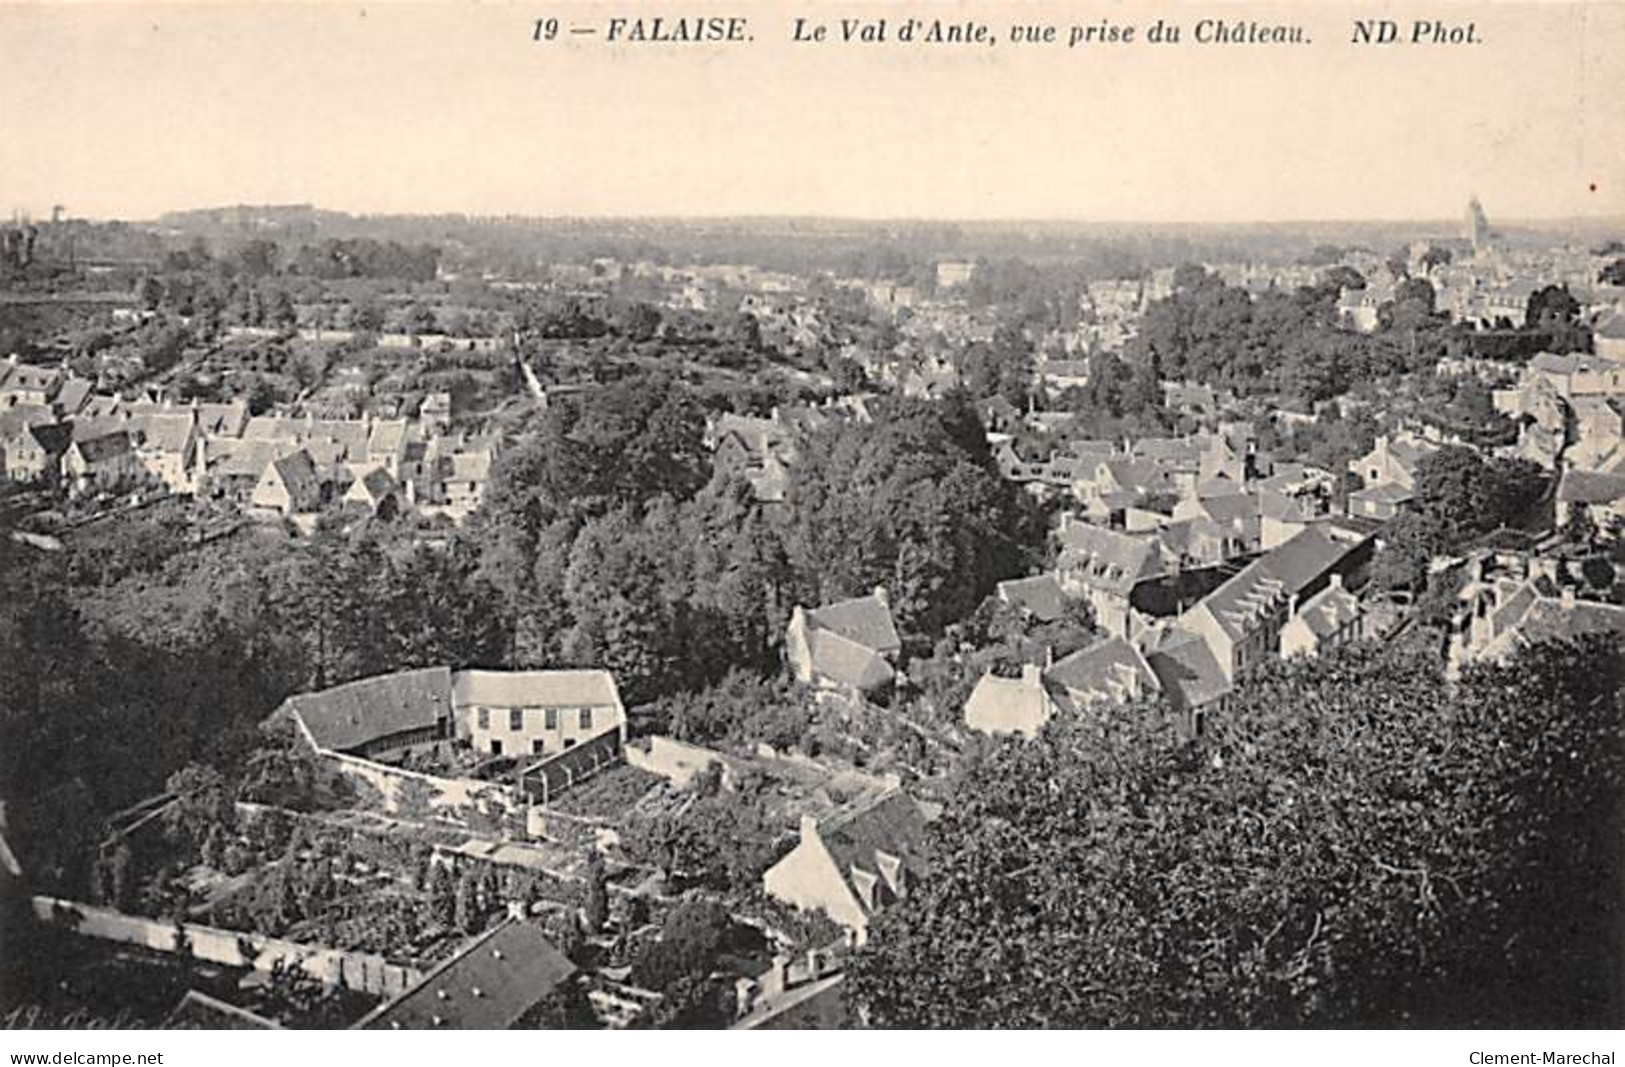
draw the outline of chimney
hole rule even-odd
[[[809,814],[803,814],[800,819],[800,836],[802,841],[810,841],[817,839],[819,823],[816,817]]]
[[[821,975],[822,957],[820,951],[814,947],[807,950],[806,962],[808,982],[815,980]]]
[[[873,596],[883,607],[890,608],[889,593],[884,585],[877,585],[874,589]]]
[[[781,954],[777,954],[773,957],[771,968],[763,978],[761,986],[761,994],[765,998],[781,995],[787,989],[787,979],[789,958]]]
[[[754,1004],[757,992],[757,983],[750,978],[740,977],[735,981],[736,1017],[741,1018],[749,1014]]]
[[[1343,590],[1343,574],[1334,571],[1329,577],[1329,584],[1332,589]]]
[[[1022,683],[1029,687],[1039,687],[1042,683],[1043,668],[1035,664],[1025,662],[1022,666]]]
[[[1573,587],[1564,585],[1560,592],[1560,603],[1564,611],[1572,611],[1576,605],[1576,596]]]

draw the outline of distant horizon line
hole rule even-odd
[[[504,220],[534,222],[653,223],[794,222],[845,224],[930,226],[1069,226],[1195,228],[1297,227],[1349,225],[1459,225],[1459,216],[1330,216],[1317,218],[1183,219],[1112,218],[1073,216],[938,216],[866,215],[810,212],[676,213],[579,213],[472,212],[464,210],[357,210],[324,206],[311,202],[241,202],[166,209],[154,215],[112,214],[65,215],[63,221],[160,225],[166,216],[246,210],[299,210],[357,218]],[[1503,216],[1491,219],[1492,228],[1536,228],[1568,225],[1625,226],[1625,208],[1616,213],[1538,216]],[[37,216],[16,208],[11,216],[48,222],[50,211]]]

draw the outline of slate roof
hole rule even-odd
[[[1209,519],[1222,526],[1245,525],[1260,518],[1261,505],[1259,497],[1246,491],[1240,493],[1210,497],[1201,501],[1201,509]]]
[[[813,668],[816,673],[838,684],[867,692],[884,686],[894,678],[893,668],[879,652],[868,646],[827,630],[811,627],[807,634]]]
[[[140,450],[173,453],[183,452],[194,433],[193,417],[189,411],[179,411],[174,413],[131,416],[126,425],[136,434]]]
[[[406,439],[407,425],[405,419],[384,419],[374,422],[366,445],[370,455],[393,454],[401,449]]]
[[[48,391],[57,385],[62,376],[61,368],[20,363],[11,364],[8,360],[12,372],[0,382],[0,387],[7,391],[40,390]]]
[[[881,873],[876,852],[899,859],[904,869],[916,876],[923,874],[926,820],[923,810],[902,790],[893,790],[876,798],[840,812],[818,824],[819,836],[835,860],[844,878],[850,883],[853,866],[872,873]]]
[[[714,439],[719,444],[728,436],[735,436],[747,450],[758,455],[764,455],[775,448],[790,445],[790,433],[783,425],[771,419],[725,412],[717,416],[713,428]]]
[[[453,480],[481,483],[489,480],[492,464],[492,453],[488,450],[454,453],[450,458],[451,476]]]
[[[1401,504],[1414,500],[1414,491],[1396,482],[1386,482],[1378,485],[1352,492],[1348,495],[1351,500],[1369,500],[1380,503]]]
[[[314,464],[308,452],[301,450],[273,460],[270,465],[292,498],[296,500],[307,500],[320,495],[320,481]]]
[[[1129,535],[1085,523],[1073,522],[1060,531],[1060,566],[1070,572],[1077,572],[1086,583],[1127,595],[1141,581],[1161,573],[1162,569],[1156,542],[1152,537]]]
[[[188,990],[164,1021],[163,1028],[174,1030],[236,1030],[283,1029],[277,1022],[195,990]]]
[[[368,500],[376,504],[398,492],[398,483],[383,467],[374,467],[357,479],[357,484]]]
[[[199,429],[208,435],[236,437],[240,435],[249,417],[247,405],[239,400],[231,403],[200,403],[196,405]]]
[[[1218,700],[1230,692],[1231,686],[1206,641],[1194,633],[1177,629],[1166,634],[1156,647],[1146,653],[1146,660],[1160,682],[1162,690],[1170,695],[1178,706],[1194,709]]]
[[[1316,525],[1309,527],[1272,551],[1252,562],[1206,597],[1194,610],[1206,608],[1220,625],[1235,639],[1245,636],[1270,606],[1299,594],[1352,551],[1352,547],[1332,539]]]
[[[1570,470],[1564,472],[1557,491],[1557,500],[1568,503],[1601,504],[1618,501],[1625,497],[1625,474]]]
[[[205,453],[209,474],[218,477],[252,477],[257,479],[285,446],[281,442],[266,440],[242,440],[226,438],[208,442]]]
[[[1026,611],[1042,622],[1051,622],[1063,616],[1066,610],[1066,598],[1055,575],[1048,573],[1029,577],[1002,581],[997,584],[997,595],[1008,604]]]
[[[1325,638],[1337,632],[1360,616],[1360,606],[1358,598],[1339,586],[1329,586],[1299,605],[1298,617],[1317,638]]]
[[[129,435],[123,431],[116,431],[87,439],[78,441],[77,446],[80,456],[88,463],[96,463],[115,458],[132,452],[132,443]]]
[[[1550,641],[1572,640],[1590,634],[1625,634],[1625,606],[1579,599],[1566,607],[1559,598],[1541,597],[1535,600],[1514,631],[1518,640],[1531,644]]]
[[[93,383],[87,379],[70,376],[62,384],[52,401],[54,406],[65,415],[74,414],[85,404],[91,394]]]
[[[64,423],[36,423],[25,428],[22,432],[32,439],[33,443],[49,455],[61,455],[71,443],[72,438],[70,426]]]
[[[481,705],[496,707],[593,707],[619,705],[620,701],[614,677],[605,670],[555,670],[507,671],[463,670],[455,673],[451,680],[451,696],[454,707]]]
[[[1625,339],[1625,313],[1616,308],[1608,311],[1597,320],[1593,327],[1593,335],[1612,340]]]
[[[578,969],[530,922],[511,919],[477,939],[425,975],[419,983],[362,1018],[354,1028],[379,1029],[501,1030],[511,1028],[542,1000],[571,979]]]
[[[395,734],[431,727],[451,717],[451,674],[446,666],[400,672],[359,680],[314,693],[291,696],[283,707],[298,716],[318,746],[326,750],[343,752]]]
[[[871,594],[834,603],[805,611],[810,626],[830,632],[870,649],[884,653],[900,651],[901,643],[888,607],[877,595]]]
[[[1201,450],[1197,444],[1185,438],[1142,438],[1132,443],[1130,453],[1134,460],[1145,460],[1192,468],[1198,466]]]
[[[29,426],[52,423],[58,418],[48,405],[36,404],[19,404],[15,406],[0,408],[0,439],[7,439]]]
[[[1121,637],[1108,637],[1059,660],[1045,672],[1045,679],[1087,700],[1101,699],[1119,701],[1131,696],[1132,676],[1139,675],[1140,690],[1154,693],[1162,688],[1160,682],[1143,655],[1136,647]]]
[[[1100,464],[1107,470],[1114,481],[1123,489],[1141,489],[1147,491],[1155,491],[1166,486],[1167,480],[1160,462],[1147,459],[1107,459]]]
[[[1262,488],[1257,494],[1256,499],[1259,515],[1266,518],[1289,522],[1308,522],[1316,516],[1309,503],[1281,492]]]
[[[1439,446],[1418,438],[1407,436],[1399,436],[1388,441],[1387,448],[1389,456],[1407,470],[1412,472],[1423,458],[1439,450]]]

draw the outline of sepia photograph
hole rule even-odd
[[[186,1044],[191,1030],[1120,1031],[1457,1032],[1425,1063],[1615,1064],[1625,1004],[1625,4],[1607,0],[1430,3],[925,0],[310,2],[0,2],[0,1046],[12,1064],[171,1064],[368,1054],[379,1044]],[[519,1043],[408,1046],[404,1066],[474,1055],[615,1054],[605,1045]],[[1338,1039],[1223,1048],[1239,1062],[1301,1063]]]

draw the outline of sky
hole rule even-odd
[[[815,215],[851,217],[1189,222],[1459,218],[1468,195],[1478,194],[1493,220],[1625,214],[1625,3],[1308,3],[930,2],[569,3],[37,4],[0,0],[0,210],[46,215],[58,203],[76,217],[150,218],[165,210],[239,203],[304,203],[353,212],[563,216]],[[924,18],[1055,24],[1064,41],[1047,47],[797,44],[789,40],[795,15],[836,25],[841,17]],[[601,33],[533,42],[532,20],[555,15],[569,25],[602,27],[611,16],[748,15],[754,40],[744,44],[606,44]],[[1347,44],[1355,16],[1410,22],[1424,14],[1474,26],[1480,44],[1370,48]],[[1192,44],[1194,23],[1214,17],[1303,25],[1314,43],[1303,47]],[[1064,47],[1071,24],[1148,25],[1159,18],[1186,27],[1182,44]]]

